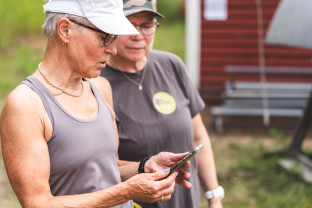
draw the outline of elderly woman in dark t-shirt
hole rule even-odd
[[[152,208],[160,207],[181,208],[200,208],[200,181],[205,193],[205,195],[209,202],[209,208],[222,208],[223,188],[218,184],[213,154],[209,137],[201,118],[200,113],[204,107],[204,103],[188,77],[184,64],[177,56],[167,52],[152,50],[155,33],[158,26],[157,17],[163,17],[156,9],[156,0],[149,1],[143,0],[124,0],[124,12],[128,19],[140,33],[140,35],[121,36],[116,44],[117,50],[117,56],[110,56],[108,64],[105,69],[102,69],[101,76],[107,78],[111,84],[113,93],[114,107],[119,125],[120,144],[118,153],[121,160],[140,161],[161,151],[180,152],[189,151],[199,144],[203,144],[203,148],[192,161],[192,166],[189,170],[191,176],[188,186],[192,186],[191,190],[177,185],[171,199],[165,202],[158,202],[151,204],[135,201],[137,207]],[[147,160],[147,166],[151,161]]]

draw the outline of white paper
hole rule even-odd
[[[207,20],[226,20],[228,17],[227,4],[227,0],[205,0],[204,5],[204,18]]]

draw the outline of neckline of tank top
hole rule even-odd
[[[100,97],[101,99],[99,92],[97,93],[94,91],[96,90],[95,88],[89,80],[85,78],[82,79],[90,84],[90,86],[97,103],[98,109],[97,115],[94,117],[88,120],[79,118],[73,115],[66,110],[56,99],[43,83],[42,83],[35,77],[31,75],[30,77],[36,80],[43,89],[45,91],[49,94],[48,95],[54,102],[66,115],[75,120],[82,123],[89,123],[97,121],[100,117],[100,114],[103,113],[103,110],[101,106],[100,105]],[[103,102],[107,105],[105,101],[103,99]]]

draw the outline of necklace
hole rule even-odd
[[[143,88],[142,83],[143,83],[146,71],[146,65],[143,69],[143,72],[140,82],[138,83],[133,80],[122,71],[121,72],[126,79],[133,84],[139,87],[137,88],[141,91]]]
[[[50,85],[56,89],[61,91],[63,93],[70,96],[75,97],[80,97],[84,92],[84,86],[82,80],[81,81],[82,90],[81,91],[79,94],[73,94],[68,92],[63,88],[58,87],[48,80],[48,79],[42,72],[40,67],[41,63],[39,63],[38,68],[40,73],[46,82]]]

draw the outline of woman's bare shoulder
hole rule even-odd
[[[7,115],[11,117],[19,116],[28,116],[30,115],[35,116],[36,113],[40,114],[39,113],[43,105],[41,100],[37,93],[36,93],[28,86],[24,84],[20,84],[9,94],[4,104],[2,111],[2,116],[6,116]]]

